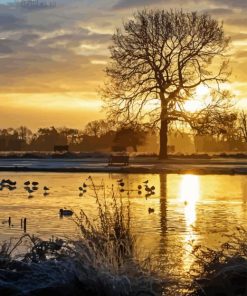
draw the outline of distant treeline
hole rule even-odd
[[[158,153],[159,145],[159,139],[157,131],[141,125],[136,124],[131,126],[120,126],[105,120],[97,120],[88,123],[83,130],[64,127],[60,128],[53,127],[45,128],[39,128],[36,133],[24,126],[17,128],[0,129],[0,151],[54,151],[54,146],[68,146],[69,151],[92,152],[100,151],[104,152],[113,151],[122,151],[126,150],[136,152]],[[225,124],[225,129],[221,129],[215,134],[198,133],[190,134],[178,130],[172,129],[169,134],[169,146],[173,148],[171,151],[184,153],[205,152],[240,151],[247,151],[247,138],[244,137],[245,127],[243,123],[241,128],[237,125],[232,123],[229,125]]]
[[[0,151],[53,151],[55,146],[69,146],[69,151],[98,151],[125,150],[129,148],[133,151],[137,152],[139,146],[146,145],[147,150],[151,149],[151,151],[157,148],[157,139],[156,134],[145,128],[137,127],[117,127],[103,120],[98,120],[96,121],[89,122],[83,130],[64,127],[60,128],[53,127],[45,128],[39,128],[37,132],[33,132],[28,128],[24,126],[17,128],[0,129]]]

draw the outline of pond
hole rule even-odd
[[[143,254],[154,254],[160,257],[161,262],[172,264],[179,270],[188,271],[194,259],[190,254],[192,249],[191,242],[209,247],[217,247],[226,240],[225,235],[234,232],[237,226],[243,226],[247,228],[247,176],[214,175],[138,174],[98,174],[94,173],[90,175],[97,187],[103,184],[110,192],[113,184],[114,191],[119,193],[119,189],[123,188],[126,190],[121,193],[123,200],[130,201],[130,206],[133,232],[136,234],[138,247]],[[21,225],[21,218],[27,218],[27,231],[45,239],[54,236],[68,236],[74,238],[78,233],[75,224],[70,217],[59,218],[59,208],[71,209],[78,214],[82,208],[92,220],[97,216],[97,208],[92,188],[88,179],[88,174],[82,173],[13,173],[1,172],[0,179],[10,179],[17,182],[16,189],[0,188],[0,240],[5,240],[14,237],[19,237],[23,232]],[[37,190],[30,194],[24,187],[25,181],[38,182]],[[144,181],[148,181],[149,187],[155,186],[154,194],[146,197]],[[79,188],[84,182],[87,186],[85,193],[81,194]],[[49,187],[49,195],[44,194],[43,186]],[[117,180],[123,179],[124,186],[119,186]],[[138,194],[138,185],[142,186],[142,193]],[[11,217],[11,226],[7,222],[9,217]],[[99,194],[103,191],[99,188]]]

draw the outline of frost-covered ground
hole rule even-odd
[[[121,275],[118,276],[112,275],[108,272],[99,271],[89,266],[79,263],[75,260],[67,258],[67,259],[56,261],[51,260],[37,263],[27,263],[14,261],[9,265],[7,269],[0,269],[0,295],[5,296],[35,296],[39,295],[46,296],[52,295],[61,296],[69,295],[74,296],[79,295],[98,296],[100,295],[115,296],[135,295],[131,293],[133,288],[131,281],[127,276]]]
[[[6,159],[0,159],[0,171],[39,171],[84,172],[114,172],[137,173],[185,173],[189,171],[199,174],[247,174],[247,159],[229,158],[224,159],[222,158],[202,159],[184,158],[171,158],[165,161],[160,161],[156,158],[148,157],[134,157],[130,158],[130,164],[127,166],[120,165],[108,166],[108,157],[102,158],[65,159],[17,159],[12,158]]]

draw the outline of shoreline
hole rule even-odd
[[[219,159],[177,159],[175,158],[162,161],[152,158],[131,158],[128,166],[118,165],[109,166],[107,159],[56,159],[58,160],[50,159],[23,159],[14,158],[10,159],[0,159],[0,172],[45,172],[68,173],[109,173],[132,174],[186,174],[209,175],[207,174],[216,175],[247,175],[247,159],[229,159],[225,160]]]

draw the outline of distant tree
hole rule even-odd
[[[52,127],[48,128],[39,128],[37,133],[34,135],[30,146],[35,150],[46,151],[53,151],[54,146],[57,145],[65,145],[67,144],[67,140],[64,135],[61,135],[55,127]]]
[[[146,139],[147,133],[145,130],[140,127],[129,127],[125,126],[127,127],[123,127],[118,130],[117,131],[115,136],[114,143],[118,145],[119,146],[127,148],[128,147],[132,147],[135,152],[137,152],[137,147],[144,144]]]
[[[210,112],[210,110],[208,110],[198,119],[197,115],[194,115],[195,119],[194,122],[192,119],[191,124],[192,126],[197,135],[210,135],[215,136],[219,139],[227,140],[234,139],[238,137],[237,134],[236,126],[237,120],[237,113],[231,112],[233,113],[221,112]]]
[[[30,143],[32,136],[32,131],[28,128],[24,126],[20,126],[20,127],[16,129],[16,131],[20,140],[21,140],[27,144]]]
[[[89,136],[91,136],[100,137],[100,136],[105,134],[111,130],[111,128],[112,130],[114,125],[113,121],[99,120],[94,120],[96,121],[92,121],[87,124],[84,129],[84,133]]]
[[[243,138],[246,143],[247,143],[247,114],[246,112],[242,110],[239,115],[239,127]]]
[[[63,128],[57,129],[60,134],[64,137],[65,137],[68,145],[73,145],[77,144],[80,140],[80,131],[77,129],[70,128],[64,127]]]
[[[202,84],[213,87],[217,86],[217,93],[212,101],[207,107],[210,112],[217,113],[226,108],[227,93],[219,91],[221,83],[226,82],[229,74],[227,68],[228,62],[224,56],[230,39],[225,37],[223,26],[206,14],[200,14],[193,12],[154,10],[143,10],[134,15],[132,19],[125,23],[123,30],[118,29],[113,36],[113,44],[110,48],[111,54],[111,62],[106,69],[106,73],[109,79],[102,90],[102,94],[109,117],[124,122],[129,122],[137,120],[149,121],[152,125],[159,124],[160,128],[160,150],[159,155],[161,159],[167,157],[168,127],[174,121],[185,121],[190,124],[191,118],[184,106],[185,102],[189,100],[198,86]]]
[[[21,138],[20,140],[18,133],[16,129],[12,128],[6,128],[8,129],[4,129],[0,130],[0,150],[5,151],[18,151],[22,150],[24,142]]]

